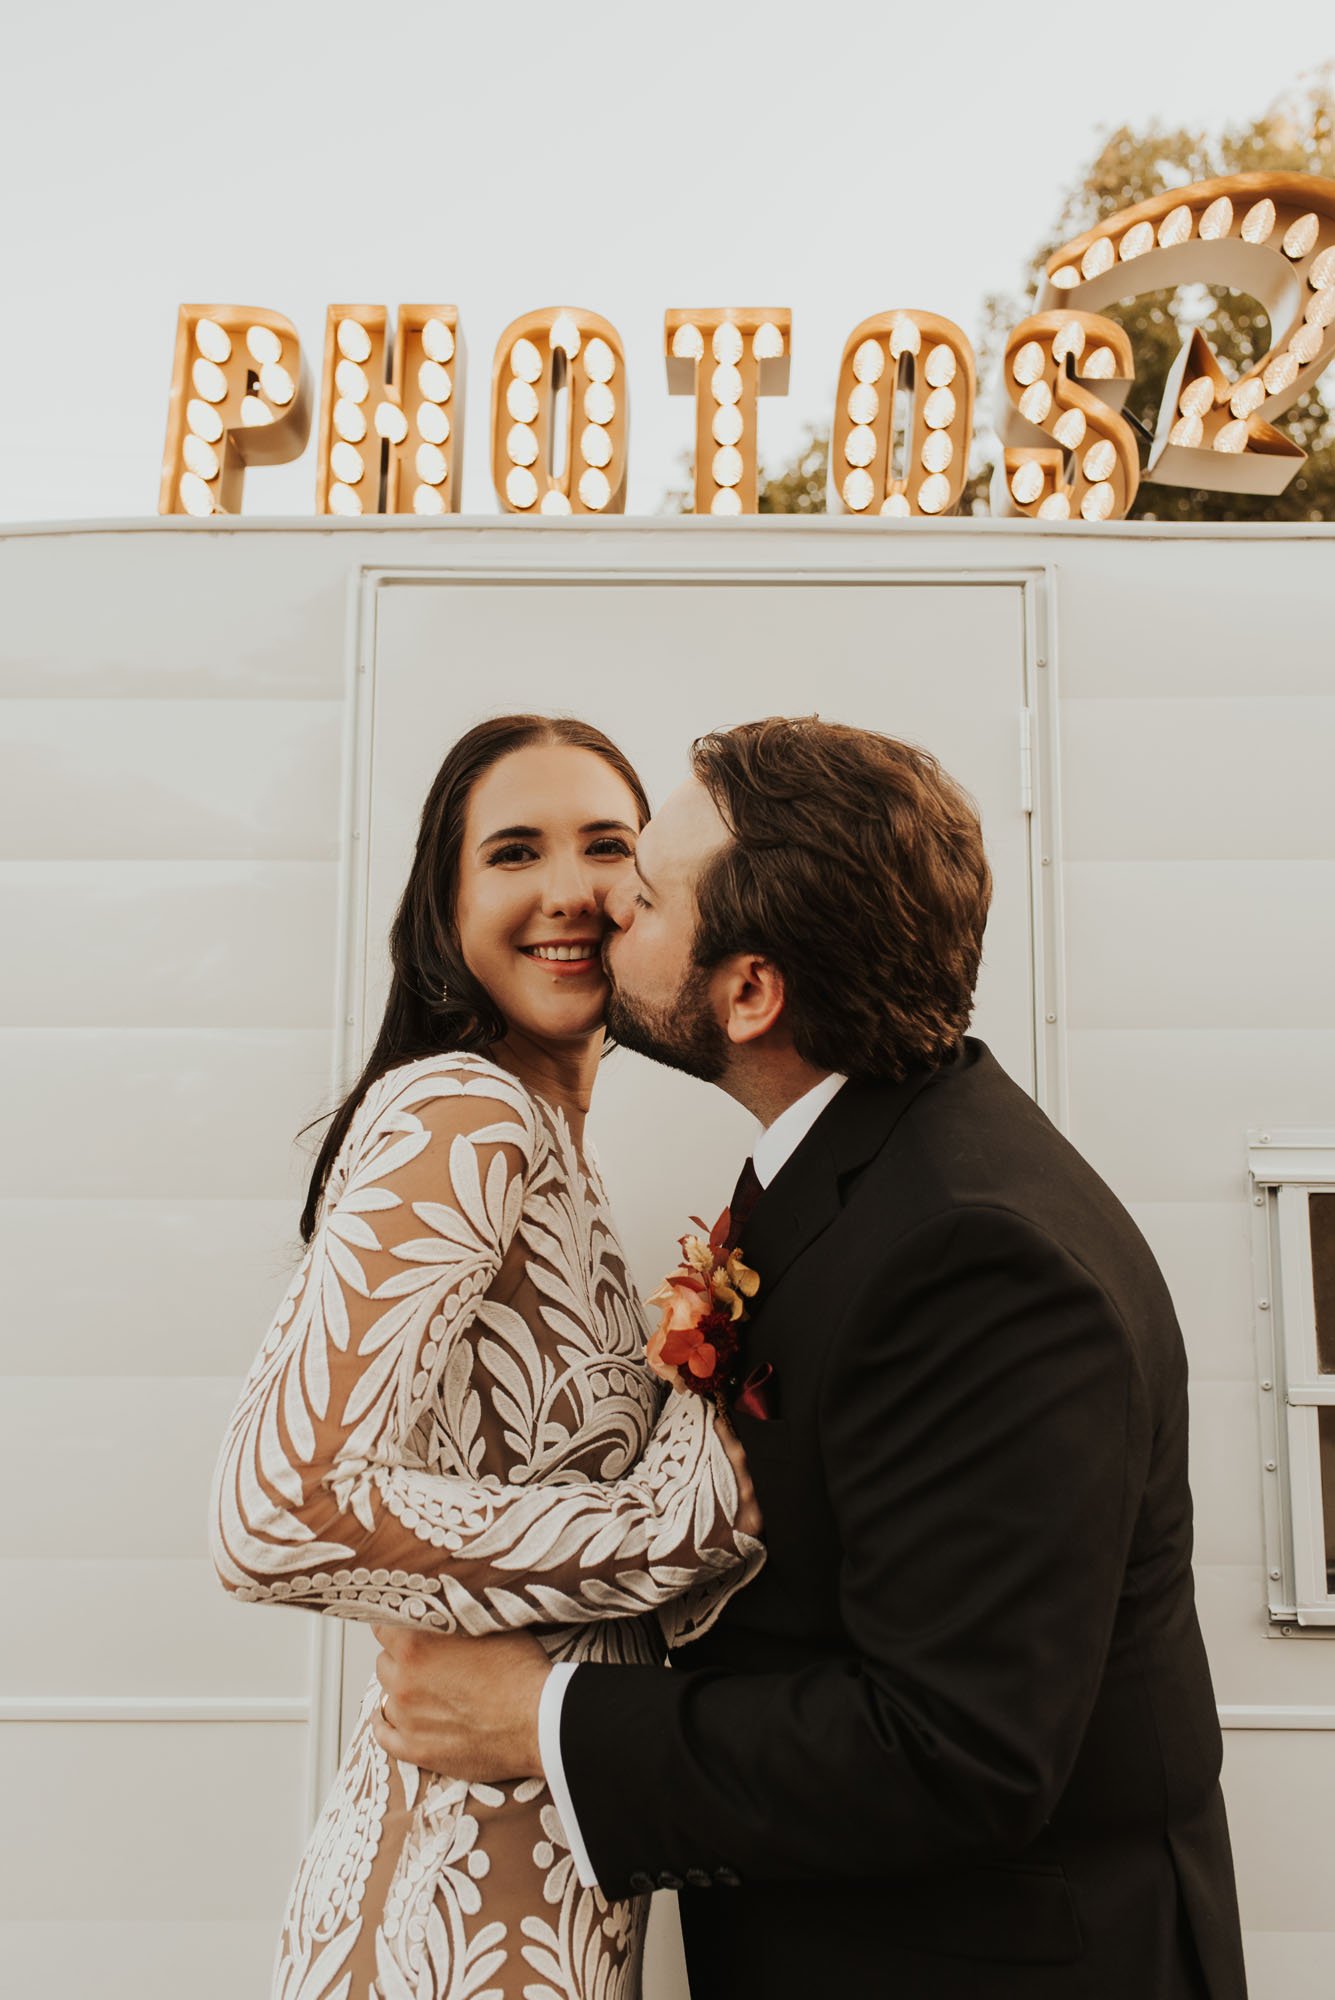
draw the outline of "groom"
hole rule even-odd
[[[612,900],[610,1028],[620,1042],[720,1085],[760,1118],[741,1250],[762,1281],[746,1333],[745,1369],[765,1382],[735,1413],[765,1523],[767,1566],[672,1667],[550,1664],[531,1635],[442,1639],[378,1625],[393,1722],[376,1731],[399,1756],[476,1779],[545,1772],[583,1878],[611,1896],[678,1888],[693,2000],[1240,2000],[1246,1989],[1220,1773],[1221,1741],[1192,1594],[1185,1354],[1169,1297],[1151,1254],[1117,1200],[978,1041],[965,1038],[991,885],[971,804],[924,752],[872,733],[814,720],[769,719],[701,739],[690,778],[643,831],[635,886]]]

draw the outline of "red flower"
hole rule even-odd
[[[717,1349],[706,1337],[700,1324],[668,1330],[660,1350],[661,1359],[670,1366],[677,1367],[685,1366],[697,1378],[707,1378],[714,1373],[717,1363]]]

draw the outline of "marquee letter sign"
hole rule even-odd
[[[1042,438],[1044,445],[1007,444],[992,482],[993,513],[1094,521],[1124,518],[1137,492],[1140,475],[1136,439],[1128,424],[1118,413],[1134,378],[1130,342],[1123,328],[1093,313],[1047,312],[1026,319],[1008,336],[1003,365],[1003,386],[1014,418],[1006,427],[1006,436]]]
[[[386,368],[390,323],[385,306],[331,306],[327,313],[317,465],[317,512],[344,515],[411,513],[436,516],[458,510],[461,438],[452,421],[455,406],[462,403],[463,352],[456,307],[421,304],[400,306],[391,367]]]
[[[505,511],[554,515],[619,513],[625,510],[628,398],[624,353],[618,332],[609,322],[590,312],[565,308],[532,312],[512,322],[498,341],[493,367],[491,424],[493,481]]]
[[[894,517],[943,515],[956,507],[967,479],[975,387],[975,365],[971,343],[955,323],[925,311],[894,311],[864,320],[848,338],[839,372],[829,471],[829,509]]]
[[[159,514],[240,513],[245,466],[285,463],[301,457],[311,426],[309,388],[297,332],[286,318],[263,309],[229,305],[180,307],[159,498]]]
[[[992,483],[993,512],[1014,517],[1095,523],[1126,516],[1142,479],[1210,491],[1277,495],[1306,456],[1274,423],[1335,359],[1335,178],[1253,172],[1166,191],[1098,223],[1049,258],[1034,311],[1007,338],[997,419],[1003,453]],[[403,305],[392,344],[385,306],[331,306],[327,318],[316,482],[319,513],[449,515],[460,506],[463,347],[455,307]],[[901,309],[866,318],[847,339],[838,374],[828,473],[829,509],[878,518],[941,517],[957,508],[967,482],[976,376],[973,349],[958,325],[927,311]],[[620,514],[626,506],[628,394],[624,348],[613,325],[593,313],[562,306],[524,314],[500,336],[492,368],[490,446],[493,481],[504,511],[529,516]],[[225,305],[180,308],[159,512],[240,513],[244,467],[298,458],[309,431],[309,395],[297,334],[287,319],[265,310]],[[727,519],[758,511],[757,397],[788,392],[792,318],[788,308],[670,308],[664,317],[668,392],[695,397],[694,511]],[[1278,333],[1265,355],[1234,381],[1197,329],[1187,334],[1168,378],[1146,467],[1123,409],[1135,375],[1128,335],[1099,309],[1188,283],[1239,290],[1258,299]]]
[[[1039,305],[1096,309],[1108,302],[1189,283],[1226,286],[1257,298],[1280,333],[1264,356],[1237,381],[1230,381],[1198,332],[1187,336],[1169,379],[1145,476],[1148,481],[1218,491],[1274,494],[1282,491],[1306,457],[1300,447],[1273,427],[1273,420],[1313,383],[1335,354],[1335,181],[1302,174],[1255,173],[1216,179],[1160,194],[1100,223],[1053,254]]]
[[[788,393],[792,313],[787,309],[709,307],[697,309],[670,308],[665,315],[665,345],[669,394],[691,394],[695,397],[694,512],[728,516],[757,512],[758,484],[756,397]]]

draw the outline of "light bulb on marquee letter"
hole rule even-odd
[[[287,318],[264,309],[230,305],[183,305],[179,311],[158,510],[162,515],[240,514],[245,467],[289,462],[302,456],[310,430],[309,382],[297,333]]]
[[[880,313],[863,321],[848,338],[840,367],[830,455],[828,497],[830,511],[891,517],[940,516],[958,505],[968,474],[975,389],[975,363],[971,343],[955,323],[925,311],[899,310]]]
[[[694,505],[696,513],[727,516],[756,513],[758,504],[756,396],[787,394],[790,364],[791,314],[789,309],[711,307],[698,309],[670,308],[665,315],[665,341],[669,393],[695,395]]]
[[[450,305],[400,305],[391,367],[386,367],[390,324],[386,308],[378,305],[335,305],[327,312],[317,467],[317,513],[343,515],[409,514],[436,515],[457,511],[461,474],[464,351],[457,310]]]
[[[1094,521],[1124,518],[1137,494],[1140,474],[1136,438],[1119,412],[1135,376],[1129,339],[1122,327],[1096,314],[1064,311],[1037,314],[1021,322],[1007,338],[1002,375],[1005,404],[997,419],[1004,450],[992,482],[992,510],[997,515]]]
[[[594,313],[570,307],[535,310],[513,321],[498,341],[493,365],[491,424],[493,481],[504,510],[529,515],[600,515],[624,512],[626,494],[628,395],[624,350],[616,328]]]
[[[1236,381],[1229,380],[1199,331],[1188,333],[1166,383],[1145,480],[1212,491],[1276,494],[1285,488],[1307,455],[1272,422],[1306,391],[1335,357],[1335,179],[1295,173],[1245,173],[1172,189],[1100,222],[1050,257],[1040,304],[1097,308],[1108,303],[1189,284],[1217,285],[1257,298],[1278,334],[1270,348]]]

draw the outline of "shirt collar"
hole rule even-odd
[[[846,1075],[833,1073],[824,1078],[791,1104],[757,1137],[752,1154],[753,1167],[762,1187],[768,1187],[805,1137],[821,1114],[847,1081]]]

